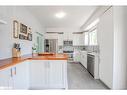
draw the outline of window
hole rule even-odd
[[[86,46],[87,45],[97,45],[97,29],[95,29],[88,32],[85,32],[85,40],[84,38],[85,42],[84,40]]]
[[[95,29],[89,32],[89,45],[97,45],[97,30]]]
[[[88,46],[89,41],[88,43],[89,39],[88,41],[89,37],[88,39],[88,32],[85,32],[85,40],[84,38],[85,42],[84,40],[86,46],[87,44]]]

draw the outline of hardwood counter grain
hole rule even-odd
[[[31,55],[25,55],[18,58],[12,58],[4,59],[0,60],[0,70],[2,70],[2,69],[10,67],[24,61],[29,60],[67,60],[68,58],[69,57],[65,54],[57,54],[42,56],[37,55],[39,54],[33,54],[35,55],[29,54]]]

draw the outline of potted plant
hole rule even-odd
[[[36,45],[34,43],[34,46],[32,48],[32,54],[37,53],[36,49]]]

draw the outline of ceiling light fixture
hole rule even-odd
[[[62,18],[66,16],[66,13],[64,12],[58,12],[60,13],[56,13],[55,16],[58,18]]]

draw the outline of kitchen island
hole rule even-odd
[[[45,52],[43,56],[43,54],[41,55],[36,54],[32,55],[26,55],[19,58],[10,58],[2,60],[0,60],[0,89],[67,89],[67,62],[68,56],[65,54],[50,54],[44,55],[46,54]]]

